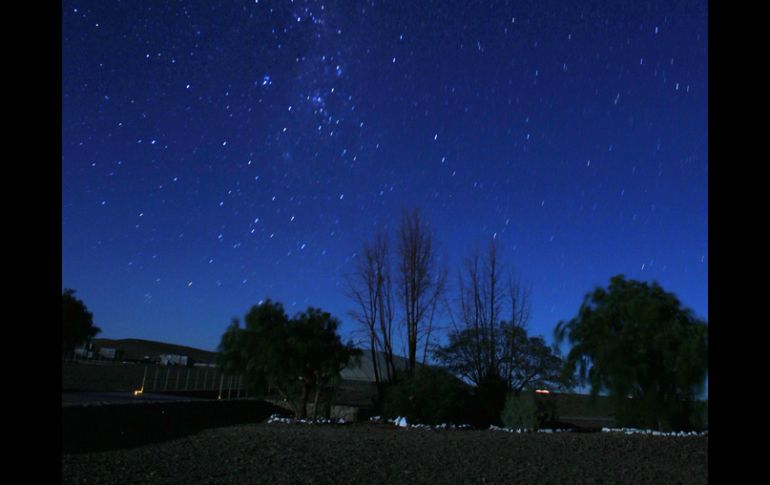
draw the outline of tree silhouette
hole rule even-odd
[[[566,360],[565,373],[573,375],[576,371],[582,383],[590,383],[592,395],[607,390],[615,402],[618,417],[636,420],[638,423],[664,430],[689,426],[692,402],[697,393],[702,390],[708,370],[708,327],[706,322],[695,317],[691,310],[683,308],[676,296],[663,290],[659,285],[625,279],[622,274],[611,278],[608,289],[598,288],[586,295],[576,318],[566,322],[560,321],[554,331],[558,343],[566,338],[572,346]]]
[[[396,378],[396,368],[393,357],[393,325],[395,314],[395,308],[387,234],[383,231],[376,233],[373,240],[365,242],[361,253],[358,258],[354,271],[345,278],[348,286],[347,296],[356,304],[350,314],[365,333],[369,343],[375,381],[379,394],[382,390],[382,385],[394,382]],[[378,350],[384,355],[384,364],[381,368]]]
[[[557,347],[548,347],[542,337],[529,337],[525,328],[530,314],[529,291],[513,278],[512,271],[501,259],[499,246],[495,239],[490,239],[486,253],[482,254],[477,246],[465,260],[458,275],[458,296],[455,310],[451,312],[453,327],[448,334],[448,343],[435,349],[434,357],[450,371],[475,385],[475,393],[486,415],[484,419],[497,421],[509,391],[518,394],[523,390],[541,387],[566,388],[569,384],[561,381],[562,360]]]
[[[65,289],[62,295],[62,351],[63,355],[74,351],[77,346],[88,341],[102,330],[98,327],[94,326],[92,313],[88,311],[86,305],[80,300],[74,296],[76,290],[70,289]]]
[[[570,388],[570,383],[564,381],[561,372],[564,363],[556,347],[549,347],[541,336],[529,337],[525,328],[511,325],[507,322],[503,321],[498,324],[498,338],[491,343],[498,356],[497,367],[485,369],[481,374],[476,367],[475,351],[479,346],[479,336],[471,329],[456,330],[449,333],[449,343],[438,348],[435,352],[437,360],[451,372],[479,386],[494,380],[500,380],[504,385],[505,389],[517,393],[525,389],[532,389],[546,387],[565,389]]]
[[[313,419],[317,417],[321,395],[326,394],[329,400],[340,379],[340,371],[346,367],[351,359],[356,359],[363,353],[358,349],[354,348],[351,342],[344,346],[337,332],[341,322],[329,314],[317,308],[309,307],[306,311],[296,315],[292,321],[292,329],[290,341],[293,350],[296,354],[303,370],[300,374],[304,383],[301,406],[305,406],[305,389],[314,391]]]
[[[560,376],[562,361],[557,348],[550,348],[541,337],[529,337],[525,328],[530,316],[529,291],[513,279],[510,268],[501,261],[498,242],[490,238],[486,254],[481,254],[476,247],[465,260],[458,279],[458,294],[456,311],[452,313],[454,328],[448,333],[449,343],[437,349],[435,353],[438,360],[450,370],[477,386],[498,382],[503,391],[518,392],[528,387],[549,385],[553,387],[562,387]]]
[[[305,418],[307,414],[307,402],[314,391],[314,418],[322,394],[331,390],[341,371],[348,363],[351,358],[361,354],[351,343],[343,345],[337,332],[339,321],[328,313],[312,307],[289,320],[280,303],[267,300],[262,304],[254,306],[245,317],[245,325],[242,329],[236,318],[223,334],[218,350],[217,362],[226,373],[244,375],[249,383],[267,382],[292,407],[296,418]]]
[[[403,309],[403,322],[406,328],[408,369],[410,376],[414,371],[417,362],[416,357],[418,342],[423,337],[429,342],[432,325],[438,304],[445,290],[447,272],[445,267],[439,264],[437,259],[435,239],[427,221],[421,217],[417,208],[404,212],[397,230],[396,265],[397,285],[399,293],[399,300]]]

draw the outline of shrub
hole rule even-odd
[[[479,385],[472,389],[470,394],[463,404],[463,414],[465,422],[479,428],[486,428],[493,424],[497,426],[501,425],[501,413],[504,407],[508,390],[505,382],[497,377],[491,376],[482,380]]]
[[[556,412],[555,403],[549,399],[539,399],[533,392],[523,391],[517,394],[513,393],[509,394],[502,412],[501,417],[504,426],[513,429],[523,428],[528,429],[539,429],[544,427],[549,423],[555,421],[556,417]]]
[[[390,418],[401,416],[406,417],[408,422],[435,425],[443,423],[450,423],[462,424],[463,405],[467,400],[467,393],[463,384],[453,376],[440,369],[423,367],[416,369],[413,376],[401,375],[395,384],[385,389],[381,403],[381,412],[383,416]]]
[[[700,420],[699,418],[699,423],[702,427],[702,429],[708,429],[708,400],[704,401],[698,401],[697,408],[700,414],[699,413]]]
[[[616,404],[616,422],[618,426],[645,429],[659,429],[663,431],[701,431],[706,428],[707,414],[705,402],[682,400],[670,404],[662,413],[654,401],[636,398],[632,399],[625,398]],[[661,421],[660,416],[667,416],[667,421]]]

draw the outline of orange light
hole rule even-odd
[[[135,396],[139,396],[139,395],[143,394],[143,390],[141,389],[133,391],[133,395]]]
[[[550,394],[550,391],[548,390],[542,389],[539,389],[535,390],[535,393],[540,394]]]

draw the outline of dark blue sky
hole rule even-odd
[[[73,288],[93,313],[102,337],[154,339],[214,350],[229,321],[265,297],[283,302],[290,315],[313,304],[341,318],[345,337],[353,330],[343,279],[362,244],[379,227],[394,227],[404,208],[416,206],[429,218],[455,281],[459,260],[475,245],[495,236],[503,246],[503,257],[532,288],[533,313],[528,329],[551,340],[555,323],[574,316],[584,295],[616,274],[659,282],[703,318],[708,320],[708,62],[707,2],[537,1],[509,2],[401,1],[403,2],[261,1],[63,1],[62,42],[62,288]]]

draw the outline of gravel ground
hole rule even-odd
[[[311,425],[255,424],[208,429],[176,440],[114,451],[62,455],[62,483],[227,483],[236,484],[259,483],[279,484],[288,483],[569,483],[628,483],[691,484],[708,482],[708,437],[662,437],[608,433],[513,434],[484,430],[429,430],[401,429],[385,424],[360,423],[352,425]]]

